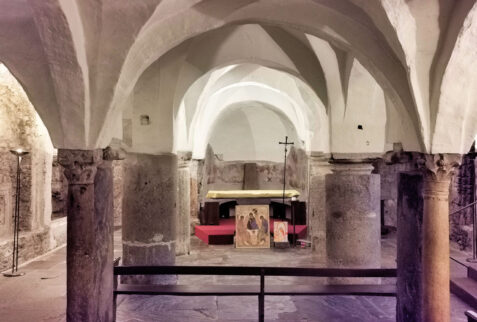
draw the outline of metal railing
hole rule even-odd
[[[468,322],[477,322],[477,313],[473,311],[469,310],[470,311],[466,311],[465,314],[467,316]]]
[[[300,295],[350,295],[373,296],[396,296],[396,284],[350,285],[274,285],[265,288],[265,276],[315,277],[373,278],[388,277],[397,277],[397,269],[350,269],[316,268],[274,267],[249,267],[227,266],[115,266],[114,271],[115,279],[114,300],[115,304],[117,295],[128,295],[132,294],[153,295],[200,296],[258,296],[258,315],[259,321],[264,321],[265,311],[265,295],[281,296]],[[149,285],[117,284],[117,277],[123,275],[220,275],[243,276],[256,276],[260,278],[260,285]]]
[[[472,263],[476,263],[477,261],[477,231],[476,227],[477,219],[477,208],[476,210],[477,201],[475,201],[449,214],[449,216],[456,214],[470,207],[473,207],[473,224],[472,245],[472,258],[468,258],[467,261]]]

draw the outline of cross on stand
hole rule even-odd
[[[283,191],[282,200],[283,210],[286,218],[285,194],[286,186],[286,164],[287,150],[288,152],[287,146],[290,145],[294,145],[294,142],[289,142],[288,140],[288,136],[286,136],[285,141],[286,142],[279,142],[280,145],[284,145],[284,163],[283,184]],[[293,234],[293,246],[297,245],[296,244],[295,227],[295,220],[293,210],[292,212],[292,220],[294,229]]]

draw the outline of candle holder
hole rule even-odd
[[[16,193],[14,215],[13,217],[14,221],[14,229],[13,252],[12,267],[11,272],[4,273],[3,275],[7,277],[15,277],[25,275],[25,272],[18,272],[18,263],[19,241],[19,228],[20,208],[19,210],[20,202],[21,185],[20,181],[21,173],[21,169],[20,165],[23,156],[30,153],[20,148],[13,150],[9,151],[17,157],[17,165],[16,188]]]

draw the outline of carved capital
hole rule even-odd
[[[60,149],[58,152],[58,163],[64,167],[64,172],[69,184],[71,185],[86,184],[93,184],[96,173],[97,167],[103,160],[103,152],[101,149],[91,150],[72,150]]]
[[[119,147],[115,147],[109,146],[103,150],[103,160],[111,161],[114,160],[124,160],[126,157],[126,151],[123,149]]]
[[[127,151],[125,145],[121,140],[117,139],[112,139],[112,140],[109,146],[104,149],[103,150],[103,160],[111,161],[116,160],[125,160]]]
[[[458,168],[461,162],[462,156],[458,154],[421,154],[416,160],[416,165],[419,170],[423,171],[425,176],[425,180],[441,182],[442,181],[449,182],[456,169]]]
[[[192,160],[192,152],[183,151],[179,151],[177,152],[178,164],[178,168],[189,168],[191,164]]]
[[[386,165],[387,164],[395,164],[412,162],[416,157],[416,155],[420,155],[421,154],[416,152],[394,151],[390,151],[386,153],[385,153],[382,158]]]
[[[448,202],[450,182],[453,174],[460,164],[461,160],[461,155],[455,154],[420,154],[415,160],[416,164],[416,168],[423,172],[424,176],[423,198],[426,200],[433,200],[437,201]]]

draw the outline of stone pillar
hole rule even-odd
[[[199,224],[199,209],[200,211],[199,202],[199,180],[198,176],[199,172],[199,160],[191,160],[189,168],[190,176],[190,205],[191,227],[192,231],[196,224]]]
[[[113,174],[113,194],[114,216],[114,227],[121,227],[122,211],[123,187],[123,162],[119,160],[115,160],[112,164]]]
[[[421,322],[422,276],[422,264],[421,260],[422,246],[423,197],[422,199],[423,175],[419,172],[412,173],[401,173],[399,179],[398,191],[397,218],[397,293],[396,319],[399,322],[403,322],[412,321]]]
[[[449,286],[450,280],[449,239],[449,193],[450,181],[454,170],[460,162],[460,155],[424,155],[419,163],[424,171],[423,197],[424,201],[423,212],[423,237],[422,260],[422,321],[440,321],[445,322],[450,320],[450,290]]]
[[[123,226],[123,265],[173,265],[175,261],[177,207],[176,206],[177,186],[177,157],[173,154],[154,155],[129,153],[126,158],[124,166],[124,191],[122,228]],[[165,284],[174,283],[176,278],[172,276],[126,276],[121,280],[126,283],[147,284]]]
[[[103,150],[68,150],[60,149],[58,153],[58,160],[65,170],[65,175],[68,181],[67,226],[67,321],[113,321],[113,213],[112,176],[111,161],[103,161]]]
[[[380,178],[378,174],[370,174],[373,169],[372,160],[333,160],[331,169],[332,173],[325,176],[326,188],[326,218],[327,226],[326,237],[327,263],[328,267],[369,268],[379,268],[381,264],[380,225]],[[330,282],[346,283],[348,280],[355,284],[358,279],[338,278],[340,279],[330,279]],[[376,279],[359,279],[364,282],[376,281]]]
[[[326,175],[331,173],[329,161],[329,156],[322,153],[313,153],[309,159],[309,186],[308,209],[308,223],[310,239],[312,243],[312,250],[317,256],[319,261],[326,261],[326,200],[325,177]]]
[[[176,255],[180,255],[189,254],[190,250],[190,244],[191,216],[190,212],[191,204],[191,193],[190,189],[191,187],[191,178],[189,166],[190,166],[190,154],[188,155],[182,155],[178,164],[178,194],[177,198],[178,206],[178,213],[176,225],[177,242],[176,245]]]

